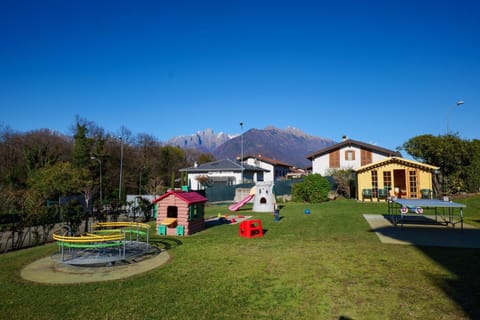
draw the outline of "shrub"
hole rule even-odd
[[[315,203],[319,203],[323,202],[328,201],[328,194],[331,189],[331,185],[327,179],[319,174],[313,174],[305,177],[303,182],[300,182],[293,185],[292,190],[293,201]]]

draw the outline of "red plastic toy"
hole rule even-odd
[[[240,221],[239,234],[241,237],[250,238],[263,237],[263,231],[262,227],[261,220],[246,220],[241,222]]]

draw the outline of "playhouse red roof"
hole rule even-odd
[[[156,203],[169,196],[172,195],[182,200],[188,204],[189,205],[199,203],[203,203],[208,201],[209,200],[205,197],[196,192],[173,191],[171,191],[173,190],[171,190],[162,195],[153,201],[153,203]]]

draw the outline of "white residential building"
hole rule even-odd
[[[288,173],[289,173],[292,166],[283,162],[267,157],[263,155],[259,154],[254,156],[248,156],[243,159],[244,163],[267,170],[264,174],[263,181],[268,182],[274,182],[281,178],[286,178]]]
[[[267,169],[262,168],[245,163],[242,164],[236,161],[228,159],[221,160],[198,165],[178,170],[181,172],[186,172],[188,176],[188,185],[191,190],[201,190],[206,187],[204,186],[235,185],[247,182],[251,182],[264,181],[264,174],[269,172]]]
[[[370,144],[354,140],[348,139],[344,137],[343,141],[320,150],[307,156],[306,158],[312,161],[312,173],[317,173],[323,176],[328,176],[332,170],[338,169],[342,170],[355,169],[365,165],[385,159],[389,157],[401,157],[400,152],[383,148]]]

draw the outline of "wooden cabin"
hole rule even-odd
[[[157,233],[160,235],[190,235],[203,230],[205,228],[204,215],[204,207],[208,199],[196,192],[174,191],[169,191],[152,201],[157,207],[156,217]]]
[[[390,157],[379,161],[363,166],[355,170],[357,181],[357,199],[364,201],[366,199],[371,201],[386,200],[388,196],[394,196],[400,198],[432,198],[432,180],[434,172],[439,169],[438,167],[423,163],[398,157]]]

